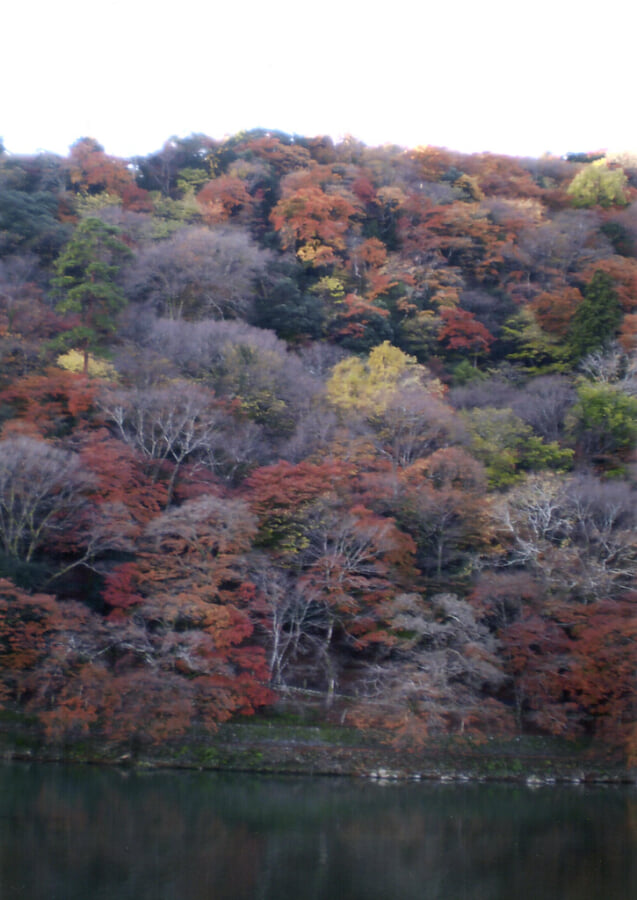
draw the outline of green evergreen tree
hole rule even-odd
[[[613,339],[621,323],[622,315],[620,303],[611,278],[607,273],[597,270],[583,292],[584,298],[573,318],[568,342],[575,359],[580,359],[593,351],[603,347]]]
[[[115,279],[122,264],[132,253],[121,239],[119,229],[96,218],[87,218],[80,223],[65,249],[56,262],[53,283],[63,299],[56,305],[59,312],[77,314],[79,322],[62,336],[65,346],[79,349],[83,354],[83,372],[87,375],[90,354],[96,352],[103,344],[105,339],[115,331],[115,316],[126,304],[126,297]]]
[[[578,401],[573,408],[569,417],[570,429],[583,453],[599,462],[629,453],[634,447],[637,440],[637,399],[625,393],[615,385],[584,382],[578,388]]]

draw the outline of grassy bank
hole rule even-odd
[[[5,759],[26,759],[146,767],[165,767],[295,774],[323,774],[384,779],[483,781],[513,781],[541,784],[555,782],[592,783],[637,782],[637,772],[629,770],[619,755],[584,742],[577,743],[556,738],[532,736],[477,741],[466,737],[443,737],[430,740],[418,748],[408,749],[393,745],[380,733],[362,732],[353,728],[286,717],[255,718],[221,725],[215,733],[193,731],[178,739],[147,747],[142,740],[116,744],[94,738],[55,743],[46,742],[36,722],[4,711],[0,716],[0,751]]]

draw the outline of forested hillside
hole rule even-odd
[[[362,728],[381,729],[405,747],[442,733],[588,735],[637,759],[637,485],[637,157],[584,154],[566,159],[463,155],[432,147],[409,150],[254,131],[219,142],[201,135],[169,140],[160,152],[128,161],[110,157],[92,138],[79,139],[68,155],[0,156],[0,704],[35,716],[51,742],[91,733],[112,740],[156,741],[274,704],[280,696],[322,694],[325,714]]]

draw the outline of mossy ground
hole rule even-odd
[[[322,774],[382,778],[403,778],[471,781],[584,782],[634,782],[637,776],[627,768],[619,755],[585,741],[577,742],[542,736],[520,736],[515,738],[479,740],[461,736],[438,737],[412,749],[394,745],[382,733],[371,733],[327,722],[305,721],[299,716],[254,717],[220,725],[215,732],[193,731],[176,739],[149,746],[138,740],[116,744],[94,738],[83,738],[63,743],[46,742],[34,720],[7,711],[0,713],[0,752],[5,759],[18,758],[85,763],[299,774]]]

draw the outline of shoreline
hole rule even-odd
[[[195,733],[154,746],[100,742],[95,739],[69,741],[63,744],[45,743],[41,736],[23,731],[9,733],[5,726],[0,732],[0,753],[5,762],[12,761],[110,766],[140,770],[166,769],[248,773],[265,775],[326,776],[364,779],[376,782],[419,782],[468,783],[495,782],[525,784],[531,787],[562,784],[583,785],[602,784],[637,785],[637,771],[604,748],[547,737],[526,736],[483,740],[453,737],[431,739],[416,749],[401,748],[384,743],[382,737],[344,728],[324,728],[320,726],[287,726],[270,722],[255,723],[225,723],[213,734]]]

